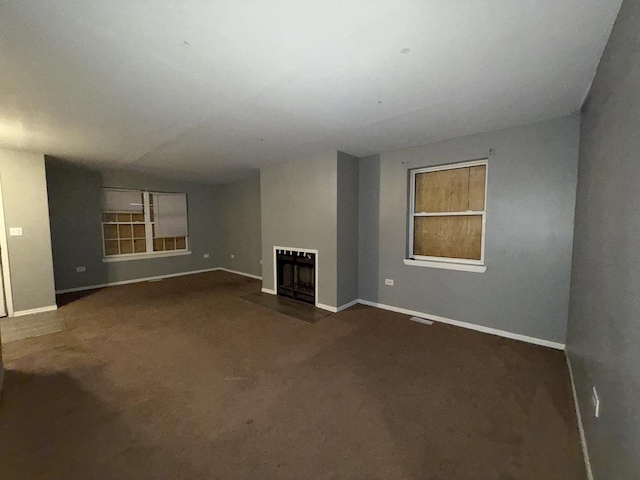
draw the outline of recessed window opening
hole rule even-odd
[[[410,171],[410,193],[409,258],[419,260],[484,265],[486,213],[486,197],[488,161],[486,159],[462,163],[417,169]]]
[[[136,190],[127,190],[102,188],[102,220],[103,252],[104,258],[125,257],[129,256],[137,258],[143,255],[152,255],[161,252],[188,251],[188,222],[186,193],[159,193]]]

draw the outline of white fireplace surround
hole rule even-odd
[[[319,308],[331,311],[335,311],[335,308],[319,303],[318,290],[318,270],[319,272],[318,250],[296,247],[274,246],[273,249],[273,275],[274,281],[273,286],[274,286],[273,290],[263,288],[262,292],[277,295],[277,251],[279,250],[295,252],[310,253],[315,255],[314,276],[314,288],[315,306]]]

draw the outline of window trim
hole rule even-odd
[[[145,238],[146,252],[142,252],[126,254],[107,255],[105,248],[104,223],[110,223],[102,221],[102,215],[105,213],[118,213],[116,212],[105,212],[101,210],[101,217],[102,257],[102,262],[107,263],[145,259],[189,255],[192,253],[189,247],[189,233],[185,237],[185,249],[173,250],[154,251],[153,222],[151,221],[150,202],[151,195],[158,194],[182,194],[177,192],[159,192],[143,190],[106,187],[100,187],[104,190],[121,191],[133,191],[142,193],[143,197],[143,208],[145,232]],[[188,203],[187,205],[187,216],[188,214]]]
[[[102,261],[105,263],[128,261],[145,259],[158,258],[189,255],[193,253],[189,250],[175,250],[171,251],[167,251],[146,253],[121,254],[103,257]]]
[[[405,265],[410,265],[468,271],[486,272],[485,259],[486,219],[489,163],[487,158],[430,167],[418,168],[410,170],[409,217],[409,239],[408,258],[404,259]],[[469,210],[458,212],[435,212],[429,213],[421,212],[415,213],[415,183],[417,174],[472,167],[485,165],[485,181],[484,210],[480,211]],[[482,216],[481,256],[480,260],[443,257],[414,255],[413,251],[414,241],[414,229],[415,217],[456,216]]]

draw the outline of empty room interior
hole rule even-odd
[[[149,1],[8,0],[0,2],[0,474],[3,479],[518,480],[640,480],[640,3],[636,0],[546,0],[462,2],[393,0]]]

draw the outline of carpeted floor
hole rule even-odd
[[[565,361],[562,352],[436,323],[431,326],[410,322],[406,316],[359,305],[310,325],[261,306],[242,301],[238,297],[260,290],[259,282],[224,272],[204,274],[67,295],[59,312],[66,328],[63,332],[9,343],[3,348],[6,368],[5,387],[0,405],[0,479],[64,479],[303,479],[528,480],[582,480],[586,479]]]

